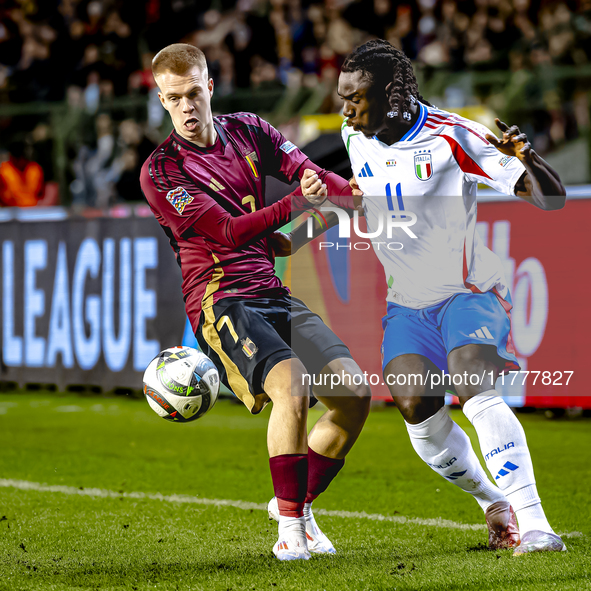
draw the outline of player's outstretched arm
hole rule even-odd
[[[197,223],[188,229],[184,236],[188,237],[192,234],[201,235],[214,242],[234,248],[238,248],[253,240],[267,236],[289,222],[293,212],[306,210],[310,206],[309,202],[301,196],[300,192],[296,190],[272,205],[253,212],[235,217],[230,214],[220,206],[216,204],[201,215]]]
[[[300,180],[300,186],[303,196],[316,206],[326,205],[334,208],[333,198],[327,198],[329,185],[332,191],[338,191],[338,195],[345,196],[346,201],[339,201],[344,205],[354,205],[362,214],[361,199],[363,193],[353,178],[348,182],[334,173],[329,173],[318,167],[308,160],[302,167],[303,173]],[[338,224],[339,218],[335,212],[324,212],[320,220],[316,215],[313,220],[311,236],[309,235],[307,221],[303,223],[286,235],[283,236],[290,241],[291,250],[287,251],[285,239],[273,240],[274,251],[276,256],[288,256],[295,253],[300,248],[312,240]],[[314,168],[304,168],[309,165]],[[323,181],[323,179],[327,179],[329,183]]]
[[[496,125],[503,133],[501,140],[491,134],[486,134],[486,139],[501,152],[506,155],[516,157],[522,162],[526,169],[526,173],[520,178],[515,187],[515,194],[521,198],[544,210],[554,210],[564,208],[566,191],[556,171],[534,151],[525,133],[521,133],[517,126],[510,126],[495,118]]]
[[[302,194],[300,188],[270,206],[251,212],[235,216],[229,212],[210,196],[202,191],[189,177],[182,174],[176,162],[165,160],[159,169],[159,174],[153,174],[150,158],[142,168],[140,183],[145,196],[151,206],[166,222],[175,235],[188,239],[192,237],[202,237],[212,243],[232,248],[238,248],[254,240],[268,236],[276,230],[290,222],[293,213],[308,210],[312,205]]]

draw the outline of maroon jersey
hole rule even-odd
[[[142,167],[140,181],[143,192],[154,214],[168,237],[182,271],[183,281],[182,287],[186,308],[193,330],[197,330],[204,298],[213,296],[212,304],[228,296],[256,297],[289,293],[274,272],[274,256],[267,239],[272,232],[289,222],[291,211],[305,209],[311,206],[302,196],[290,195],[265,209],[265,176],[270,175],[289,183],[307,157],[267,122],[252,114],[238,113],[213,118],[218,137],[212,147],[200,147],[184,139],[174,131],[151,155]]]

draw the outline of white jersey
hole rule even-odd
[[[375,237],[369,238],[384,269],[388,288],[387,301],[415,309],[421,309],[441,302],[457,293],[484,292],[496,287],[502,298],[508,290],[500,259],[482,243],[476,231],[477,206],[476,201],[477,183],[483,183],[504,194],[514,194],[514,186],[525,170],[518,158],[505,156],[484,138],[488,128],[457,115],[420,104],[420,115],[414,126],[397,142],[389,146],[374,137],[370,139],[343,124],[342,135],[359,188],[364,192],[363,203],[369,233],[375,232]],[[409,223],[417,217],[412,226],[388,228],[388,220]]]

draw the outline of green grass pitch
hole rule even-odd
[[[539,415],[519,415],[525,428],[546,513],[557,532],[567,534],[568,553],[542,554],[513,558],[510,551],[488,552],[483,516],[475,501],[426,467],[412,451],[400,414],[392,408],[371,412],[367,425],[343,470],[326,493],[315,503],[316,510],[344,512],[317,516],[319,523],[337,547],[338,556],[313,556],[309,562],[281,563],[271,555],[277,529],[262,510],[272,493],[265,442],[268,411],[252,418],[242,406],[223,400],[207,416],[190,425],[169,424],[156,416],[142,400],[27,392],[0,394],[0,591],[121,589],[128,590],[362,590],[591,590],[591,471],[591,420],[548,420]],[[459,411],[451,414],[476,442],[474,430]],[[239,507],[213,502],[224,499],[245,503]],[[345,512],[366,512],[371,518]],[[311,421],[320,413],[311,411]]]

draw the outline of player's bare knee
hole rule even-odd
[[[350,397],[354,403],[361,407],[371,404],[371,389],[369,385],[362,374],[355,375],[344,391],[344,395]]]
[[[394,400],[405,421],[411,424],[418,424],[426,420],[435,414],[444,404],[444,398],[437,396],[395,396]]]
[[[269,395],[275,409],[281,409],[294,415],[303,417],[307,416],[307,412],[309,407],[309,395],[307,391],[296,392],[292,392],[290,388],[286,387],[283,391],[276,391]]]
[[[414,417],[417,407],[420,403],[419,398],[414,396],[410,397],[403,395],[392,396],[395,402],[397,407],[402,415],[406,421],[411,422]]]
[[[470,397],[493,388],[495,383],[498,372],[499,357],[495,348],[491,346],[467,345],[453,350],[448,357],[448,366],[456,392],[460,398]]]
[[[356,406],[359,412],[364,413],[366,417],[368,415],[371,404],[372,396],[371,387],[367,384],[363,384],[356,388],[354,398]]]
[[[347,412],[353,417],[363,421],[366,419],[370,409],[371,403],[371,391],[368,385],[362,384],[351,390],[351,395],[346,397]]]
[[[393,398],[414,399],[419,399],[427,394],[427,389],[423,383],[418,380],[414,382],[400,380],[398,375],[391,374],[384,374],[385,381]]]

